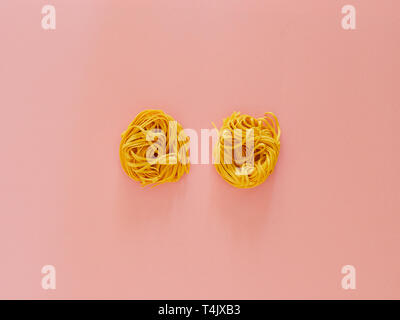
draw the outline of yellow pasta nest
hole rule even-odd
[[[151,184],[156,185],[168,182],[176,182],[186,173],[188,173],[190,168],[187,142],[190,139],[184,134],[182,126],[178,123],[169,115],[160,110],[144,110],[138,114],[123,133],[120,145],[120,158],[121,164],[126,174],[134,180],[140,182],[143,186]]]
[[[219,132],[218,140],[214,148],[214,159],[216,170],[222,178],[235,187],[240,188],[250,188],[255,187],[264,182],[273,171],[278,158],[280,147],[280,127],[276,116],[268,111],[263,118],[257,118],[247,115],[241,115],[240,112],[235,112],[229,117],[223,120],[223,124]]]

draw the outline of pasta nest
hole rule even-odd
[[[257,118],[247,115],[241,115],[240,112],[234,112],[231,116],[225,119],[219,133],[217,142],[214,148],[214,163],[217,171],[222,178],[233,186],[239,188],[252,188],[257,186],[264,182],[273,171],[277,162],[280,149],[280,136],[281,132],[277,117],[271,112],[265,113],[265,117]]]
[[[126,174],[134,180],[141,182],[142,186],[151,185],[158,185],[167,182],[176,182],[186,173],[188,173],[190,168],[188,143],[189,139],[184,133],[182,126],[178,123],[169,115],[160,110],[144,110],[138,114],[128,127],[122,134],[122,138],[120,144],[120,159],[122,167]]]

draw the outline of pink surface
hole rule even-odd
[[[234,299],[303,298],[400,298],[399,166],[400,40],[400,1],[238,0],[200,1],[173,0],[163,1],[148,0],[122,1],[90,0],[50,1],[57,9],[57,30],[48,32],[41,28],[41,8],[47,1],[0,1],[0,103],[1,107],[0,298],[170,298],[221,298]],[[211,122],[221,125],[222,119],[235,110],[258,116],[269,110],[278,115],[282,129],[281,153],[275,172],[261,187],[249,190],[235,189],[221,179],[212,165],[193,165],[189,174],[178,183],[143,189],[122,172],[118,155],[120,135],[137,113],[145,107],[158,107],[171,114],[187,128],[211,128]],[[341,28],[341,6],[351,4],[357,8],[357,30],[346,31]],[[45,291],[41,286],[41,267],[48,263],[57,268],[57,289]],[[357,290],[341,289],[341,267],[348,263],[357,269]]]

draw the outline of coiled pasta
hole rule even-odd
[[[222,178],[235,187],[240,188],[250,188],[255,187],[264,182],[273,171],[277,161],[280,149],[280,127],[276,116],[272,112],[265,113],[265,117],[257,118],[247,115],[241,115],[240,112],[235,112],[229,117],[223,120],[223,124],[219,132],[218,140],[214,148],[214,152],[215,166],[217,171]]]
[[[182,126],[178,123],[169,115],[160,110],[144,110],[138,114],[123,133],[120,145],[120,159],[122,167],[126,174],[134,180],[140,182],[144,186],[152,184],[156,185],[168,182],[176,182],[186,173],[188,173],[190,168],[187,143],[189,139],[184,133]]]

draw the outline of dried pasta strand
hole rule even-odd
[[[148,109],[139,113],[122,134],[122,138],[120,144],[120,159],[122,167],[126,174],[135,181],[141,182],[142,186],[153,185],[153,186],[168,182],[177,182],[184,174],[189,172],[190,167],[189,160],[189,150],[186,143],[190,139],[184,134],[182,126],[176,122],[177,138],[170,142],[170,122],[176,121],[172,117],[161,110]],[[157,159],[153,161],[149,161],[147,154],[149,149],[157,155]],[[159,150],[153,146],[158,144],[165,146],[165,154],[157,154]],[[155,139],[149,141],[148,137],[152,137],[152,132],[156,130],[162,131],[165,135],[157,135],[153,137]],[[170,145],[177,143],[176,144],[171,153]]]
[[[225,119],[219,133],[219,137],[214,149],[214,157],[219,159],[215,166],[218,173],[222,178],[233,186],[239,188],[252,188],[257,186],[264,182],[273,171],[277,162],[280,149],[280,139],[281,131],[277,117],[272,112],[268,112],[261,118],[255,118],[249,115],[241,115],[240,112],[234,112],[231,116]],[[226,132],[233,133],[227,137],[235,142],[236,137],[234,133],[236,128],[243,132],[242,137],[242,142],[239,146],[243,150],[247,150],[245,134],[246,129],[254,129],[254,144],[253,148],[254,154],[254,164],[250,169],[245,162],[240,164],[234,160],[230,161],[225,161],[227,155],[231,156],[235,148],[237,148],[237,144],[232,143],[233,147],[223,142],[226,137]]]

